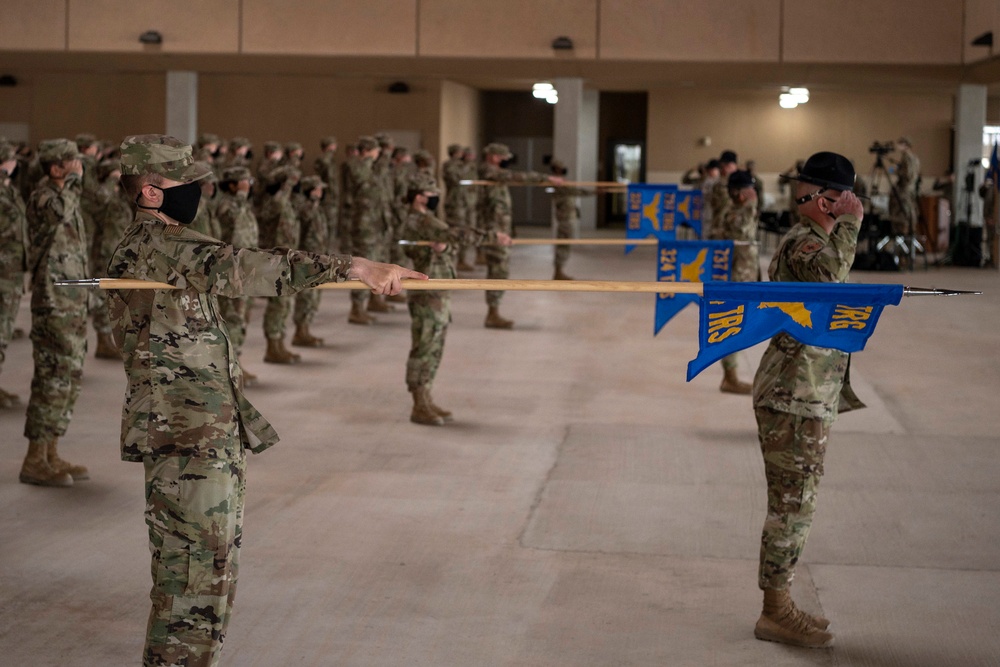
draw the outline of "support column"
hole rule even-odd
[[[198,108],[198,73],[189,71],[167,71],[166,76],[166,133],[193,145],[196,139],[198,122],[197,112]]]
[[[956,209],[953,213],[953,220],[957,222],[966,222],[975,227],[981,227],[983,223],[981,200],[978,194],[978,189],[983,179],[983,168],[970,169],[970,165],[979,163],[982,158],[983,142],[983,128],[986,123],[987,101],[987,89],[985,85],[961,84],[956,94],[955,111],[955,131],[954,152],[955,188],[953,199]],[[966,176],[969,172],[974,174],[973,192],[966,193]],[[971,200],[971,216],[966,205]]]
[[[553,144],[554,156],[563,161],[568,167],[567,180],[580,181],[598,181],[598,137],[599,91],[584,90],[582,78],[562,78],[552,81],[560,96],[554,112],[554,139]],[[596,197],[582,197],[580,201],[581,216],[580,229],[593,230],[596,226]]]

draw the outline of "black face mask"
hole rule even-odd
[[[440,195],[434,195],[429,197],[428,197],[426,206],[428,210],[434,212],[438,207],[440,200]]]
[[[5,177],[8,178],[12,181],[16,180],[16,178],[19,169],[19,165],[15,164],[11,172]],[[5,172],[0,171],[1,174]]]
[[[248,150],[245,155],[245,160],[249,161],[253,159],[253,152],[252,150]]]
[[[137,196],[136,204],[138,208],[158,211],[181,224],[189,224],[197,217],[198,206],[202,195],[199,181],[195,181],[185,184],[165,189],[153,185],[163,193],[163,202],[159,208],[148,207],[139,205]]]
[[[507,158],[503,160],[502,160],[499,165],[500,167],[505,169],[510,167],[513,162],[513,158]]]

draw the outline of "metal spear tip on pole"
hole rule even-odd
[[[904,290],[904,296],[919,296],[924,295],[943,296],[983,295],[982,291],[970,291],[936,288],[910,287],[905,285]]]
[[[67,279],[55,281],[54,285],[58,286],[79,287],[100,287],[100,279],[96,278],[88,278],[86,279]]]

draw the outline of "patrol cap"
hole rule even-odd
[[[392,157],[394,158],[409,155],[410,152],[408,148],[404,146],[396,146],[392,152]]]
[[[841,191],[851,191],[854,185],[856,173],[852,164],[846,157],[832,152],[818,152],[809,157],[799,171],[798,175],[789,177],[790,179],[821,186],[825,188]]]
[[[364,152],[374,149],[379,148],[379,142],[374,137],[368,136],[362,136],[358,138],[357,145],[359,151]]]
[[[439,195],[440,193],[435,180],[430,174],[419,172],[411,179],[408,189],[423,192],[432,192]]]
[[[203,161],[197,161],[195,165],[202,166],[208,169],[210,172],[206,175],[205,180],[214,183],[218,181],[215,172],[211,167],[210,163]]]
[[[197,147],[203,147],[209,144],[220,144],[221,141],[218,135],[210,133],[204,133],[199,136],[197,142]]]
[[[415,162],[421,162],[427,164],[433,163],[434,159],[433,155],[428,151],[424,149],[420,149],[413,153],[413,158]]]
[[[274,141],[267,141],[263,143],[263,148],[265,155],[273,152],[282,150],[282,146],[280,142]]]
[[[338,143],[336,137],[331,135],[332,136],[327,136],[321,139],[320,144],[321,149],[326,150],[329,146],[334,145]]]
[[[121,153],[120,161],[122,175],[131,175],[158,174],[168,179],[185,183],[199,180],[209,175],[213,170],[205,163],[196,163],[192,155],[192,147],[172,136],[156,134],[127,136],[120,145]]]
[[[221,176],[221,181],[237,182],[243,180],[251,180],[252,177],[249,169],[243,166],[232,166],[223,170]]]
[[[13,144],[5,143],[0,143],[0,163],[15,159],[17,153],[16,148]]]
[[[43,163],[58,162],[65,160],[70,160],[79,158],[80,154],[76,143],[67,139],[51,139],[40,142],[38,148],[38,160]]]
[[[458,144],[450,144],[447,148],[447,153],[449,156],[453,156],[458,153],[463,151],[463,147]]]
[[[390,135],[386,133],[377,133],[374,138],[378,143],[380,147],[385,148],[394,145],[394,142]]]
[[[725,163],[737,163],[737,156],[735,152],[731,150],[724,150],[721,154],[718,160],[720,164]]]
[[[268,183],[272,185],[278,184],[282,184],[288,181],[295,183],[299,182],[302,172],[298,169],[290,165],[285,165],[271,171],[268,175]]]
[[[102,181],[106,180],[113,171],[120,170],[120,162],[116,159],[107,159],[98,163],[96,172],[99,180]]]
[[[84,150],[98,143],[98,140],[95,135],[87,133],[81,133],[76,135],[75,142],[79,150]]]
[[[327,186],[319,176],[312,175],[302,179],[300,183],[302,192],[309,192],[318,187],[326,188]]]
[[[287,142],[284,147],[287,154],[295,151],[304,149],[301,143],[292,141],[294,142]]]
[[[503,158],[508,158],[513,156],[509,149],[505,144],[495,142],[489,144],[484,147],[483,151],[485,155],[497,155]]]
[[[248,138],[244,137],[235,137],[230,140],[230,148],[235,149],[245,146],[252,146],[252,142]]]
[[[728,178],[727,186],[729,190],[736,190],[751,187],[755,184],[755,180],[749,171],[738,170],[730,174]]]
[[[561,161],[557,159],[552,159],[550,162],[550,168],[553,173],[558,175],[567,173],[567,168],[565,164]]]

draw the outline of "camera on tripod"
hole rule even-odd
[[[882,142],[874,141],[869,148],[869,152],[881,156],[893,152],[895,149],[895,143],[892,141]]]

